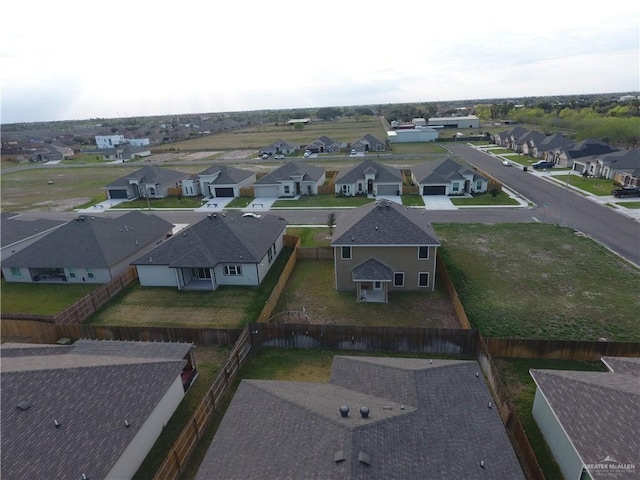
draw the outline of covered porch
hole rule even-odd
[[[356,298],[358,302],[379,303],[387,303],[389,287],[393,277],[393,270],[375,259],[371,258],[354,268],[352,272],[352,280],[356,285]]]

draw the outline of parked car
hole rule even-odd
[[[614,190],[610,193],[615,197],[619,198],[634,197],[640,197],[640,187],[624,187]]]
[[[541,160],[536,162],[531,166],[535,169],[546,169],[553,168],[555,164],[552,162]]]
[[[310,157],[312,153],[311,151],[307,150],[305,151],[303,156],[306,158]]]
[[[282,154],[278,154],[274,156],[274,159],[279,160],[284,160],[285,158],[286,157]]]
[[[513,162],[512,162],[509,160],[505,160],[501,163],[505,166],[509,167],[513,166]]]
[[[351,149],[350,155],[354,156],[357,155],[357,151],[355,149]]]

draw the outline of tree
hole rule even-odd
[[[328,214],[327,221],[327,225],[329,229],[329,233],[330,237],[332,237],[335,226],[336,217],[334,212],[332,212]]]

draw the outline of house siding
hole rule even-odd
[[[395,272],[404,272],[404,287],[393,287],[393,280],[389,286],[389,291],[433,291],[435,286],[435,261],[437,247],[429,246],[429,259],[423,260],[418,258],[419,248],[417,245],[402,247],[397,246],[377,247],[365,247],[351,246],[351,259],[345,260],[341,258],[341,246],[334,247],[336,289],[340,291],[356,291],[356,285],[352,280],[352,273],[353,269],[370,258],[374,258],[389,267]],[[418,275],[421,271],[429,273],[429,287],[418,287]]]
[[[532,413],[534,418],[553,454],[566,480],[580,480],[582,469],[582,463],[565,433],[552,411],[547,401],[537,388],[535,395]]]
[[[156,286],[177,287],[177,282],[175,270],[167,266],[157,265],[137,265],[136,267],[138,274],[140,286]]]
[[[257,270],[256,264],[252,263],[230,262],[225,262],[217,265],[214,269],[214,274],[218,285],[232,285],[255,286],[259,285],[258,271]],[[242,269],[242,275],[224,275],[224,265],[241,265]]]

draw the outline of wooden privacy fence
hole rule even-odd
[[[208,391],[170,450],[168,454],[156,473],[153,480],[176,480],[183,471],[204,430],[213,418],[223,397],[228,391],[252,348],[249,327],[245,327],[242,331],[231,352],[228,360],[215,379]]]
[[[333,247],[302,247],[298,249],[297,255],[299,260],[331,260],[334,258],[333,251]]]
[[[506,338],[486,338],[488,351],[495,357],[549,359],[598,361],[604,356],[635,357],[640,356],[640,343],[636,342],[581,341],[532,339]]]
[[[437,265],[436,273],[438,281],[442,282],[445,288],[448,293],[458,320],[462,329],[471,329],[471,326],[461,301],[457,293],[455,286],[452,281],[440,252],[438,250],[436,259]]]

